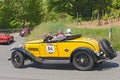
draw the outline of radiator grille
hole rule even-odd
[[[38,51],[38,48],[28,48],[29,51]]]

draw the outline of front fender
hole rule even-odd
[[[10,50],[12,51],[16,51],[20,52],[28,58],[36,62],[40,62],[40,59],[36,57],[32,54],[26,50],[22,48],[14,48]]]
[[[70,62],[72,62],[73,56],[75,53],[75,52],[79,50],[80,51],[84,51],[88,52],[88,53],[93,59],[95,63],[98,63],[98,60],[96,55],[93,51],[88,48],[86,48],[82,47],[81,49],[81,47],[76,49],[72,52],[70,60]]]

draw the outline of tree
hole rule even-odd
[[[13,27],[17,24],[13,24],[15,25],[13,26],[12,27],[10,23],[14,20],[15,20],[15,16],[16,12],[13,6],[14,2],[13,4],[13,0],[3,0],[5,1],[1,2],[0,13],[0,22],[1,28],[12,28]]]
[[[35,26],[33,25],[37,25],[42,22],[43,15],[42,4],[42,0],[26,0],[25,2],[26,4],[24,6],[25,15],[26,21],[30,23],[30,25]]]
[[[70,15],[74,17],[77,17],[77,12],[80,14],[84,15],[88,13],[86,12],[90,12],[91,11],[90,7],[91,8],[90,6],[92,5],[88,2],[91,0],[49,0],[49,7],[48,7],[50,11],[51,9],[59,13],[62,12],[66,12]]]
[[[0,4],[0,15],[1,13],[0,18],[0,22],[1,28],[9,28],[20,27],[24,27],[27,23],[28,25],[26,26],[32,27],[42,22],[43,13],[42,6],[42,0],[3,0],[5,1],[1,1]]]
[[[50,0],[48,1],[49,5],[48,9],[51,10],[52,10],[58,13],[65,12],[66,12],[70,15],[76,18],[77,16],[77,12],[78,13],[80,14],[78,16],[84,18],[88,17],[87,18],[94,16],[93,15],[93,13],[97,11],[97,14],[100,15],[105,15],[103,14],[106,9],[107,11],[107,7],[112,5],[112,0]],[[95,17],[97,17],[96,15]]]

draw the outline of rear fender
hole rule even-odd
[[[88,53],[93,59],[95,63],[98,63],[98,59],[96,55],[93,51],[88,48],[82,48],[84,47],[80,48],[82,47],[75,49],[72,53],[70,58],[70,62],[72,62],[73,56],[76,52],[77,51],[84,51],[88,52]]]
[[[20,52],[24,55],[26,55],[24,56],[36,62],[40,62],[40,59],[36,57],[32,54],[26,50],[22,48],[14,48],[10,50],[12,51],[16,51]]]

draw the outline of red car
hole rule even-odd
[[[14,39],[13,35],[11,35],[7,33],[0,33],[0,43],[3,43],[10,44],[10,42],[14,41]]]
[[[23,28],[20,32],[20,34],[19,35],[23,37],[29,34],[30,34],[31,29],[29,28]]]

